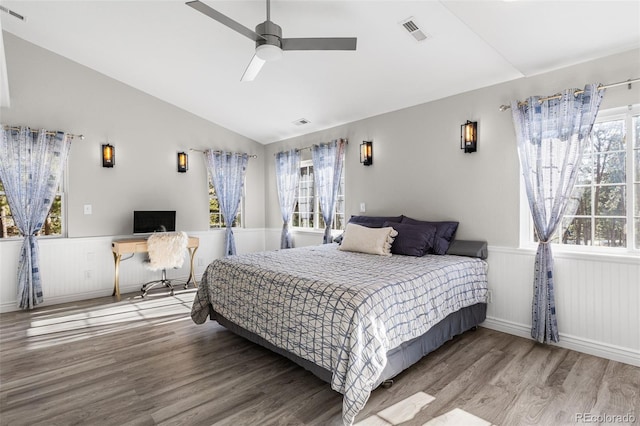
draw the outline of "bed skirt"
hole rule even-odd
[[[452,338],[480,324],[485,320],[487,307],[486,303],[479,303],[464,308],[451,314],[428,330],[425,334],[402,344],[398,347],[392,349],[387,352],[387,364],[377,381],[374,388],[378,386],[385,381],[393,378],[431,352],[435,350]],[[311,372],[322,380],[330,384],[332,380],[332,372],[290,352],[275,346],[263,338],[239,326],[213,310],[210,305],[210,317],[234,333],[243,337],[291,360]]]

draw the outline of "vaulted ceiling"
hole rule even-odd
[[[254,42],[176,0],[112,1],[0,1],[0,5],[25,17],[24,21],[0,11],[1,29],[261,143],[268,143],[487,86],[556,69],[640,47],[640,1],[628,1],[272,1],[270,19],[282,27],[284,37],[358,37],[357,51],[285,51],[282,60],[266,63],[254,82],[240,82],[240,77],[254,53]],[[265,1],[223,1],[203,0],[206,4],[251,29],[266,19]],[[400,23],[410,17],[428,38],[418,42]],[[304,125],[293,124],[302,117],[310,122]]]

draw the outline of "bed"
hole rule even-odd
[[[478,258],[452,255],[400,256],[380,256],[339,250],[337,243],[325,245],[233,256],[216,260],[207,267],[195,297],[191,315],[194,322],[200,324],[211,317],[232,331],[291,359],[329,383],[333,389],[343,394],[342,418],[345,425],[350,425],[369,397],[371,391],[384,381],[390,379],[451,338],[479,324],[485,319],[487,291],[486,262]]]

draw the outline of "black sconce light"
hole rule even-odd
[[[368,166],[372,164],[373,163],[372,146],[372,141],[363,141],[361,145],[360,146],[360,161],[363,165]]]
[[[477,151],[477,122],[467,121],[465,124],[461,125],[461,149],[464,149],[464,153],[471,153]]]
[[[102,166],[105,167],[110,168],[114,167],[115,163],[115,149],[113,145],[107,144],[102,144]]]
[[[181,173],[187,172],[188,168],[188,155],[184,152],[178,152],[177,157],[177,171]]]

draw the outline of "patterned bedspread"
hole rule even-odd
[[[467,306],[486,301],[487,283],[485,262],[476,258],[428,255],[422,258],[395,255],[390,257],[340,251],[334,244],[227,257],[216,260],[208,266],[195,297],[191,315],[194,322],[200,324],[208,319],[209,305],[229,320],[262,337],[271,343],[333,372],[331,387],[343,395],[343,422],[348,425],[352,424],[354,417],[364,406],[377,379],[385,367],[387,351],[423,334],[449,314]]]

